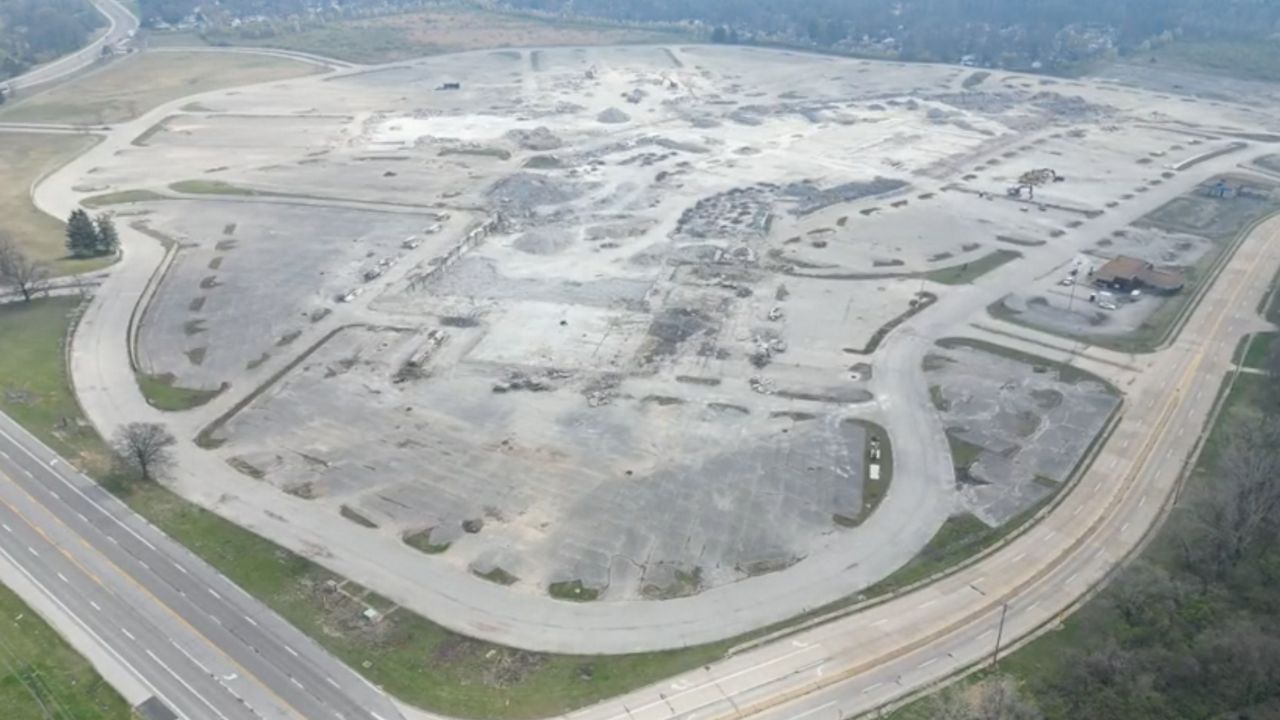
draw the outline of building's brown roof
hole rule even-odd
[[[1183,287],[1185,283],[1184,277],[1177,272],[1155,268],[1152,264],[1139,259],[1127,256],[1119,256],[1110,260],[1095,272],[1094,279],[1100,282],[1109,283],[1119,279],[1135,281],[1155,289],[1164,290],[1177,290]]]
[[[1125,256],[1119,256],[1110,260],[1095,272],[1095,279],[1104,282],[1109,282],[1119,278],[1126,279],[1137,279],[1152,266],[1148,263],[1136,258]]]

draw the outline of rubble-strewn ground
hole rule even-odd
[[[1168,189],[1174,177],[1245,142],[1196,125],[1199,100],[1159,99],[1124,86],[995,74],[966,88],[963,68],[890,64],[739,48],[673,46],[480,52],[244,89],[191,104],[85,175],[77,189],[88,196],[131,190],[154,192],[151,201],[116,207],[123,217],[180,245],[138,334],[141,369],[191,388],[229,387],[227,404],[261,386],[264,392],[201,437],[205,445],[252,481],[270,483],[333,518],[334,534],[376,531],[424,550],[423,562],[447,563],[520,591],[607,599],[674,597],[790,566],[827,550],[863,508],[866,430],[854,420],[882,421],[893,397],[877,379],[877,343],[923,295],[943,307],[958,293],[982,291],[986,271],[1028,293],[1058,277],[1017,277],[1018,263],[1066,245],[1096,254],[1135,253],[1165,264],[1196,264],[1224,243],[1231,221]],[[1051,409],[1011,395],[1012,413],[1039,412],[1030,437],[1052,439],[1053,454],[1024,447],[1025,468],[996,449],[976,469],[990,484],[966,491],[965,502],[990,523],[1007,520],[1042,494],[1036,475],[1060,481],[1115,399],[1091,386],[1062,382],[983,359],[984,366],[947,382],[973,399],[952,404],[972,422],[1001,391],[991,373],[1006,371],[1027,389],[1063,396]],[[1100,218],[1138,220],[1155,197],[1186,206],[1162,209],[1118,235],[1095,230]],[[1005,194],[1026,172],[1046,167],[1059,175],[1029,198]],[[1262,123],[1248,111],[1216,104],[1217,123]],[[964,369],[979,361],[955,350]]]
[[[941,413],[955,449],[961,502],[965,509],[992,527],[1002,525],[1035,505],[1058,489],[1067,479],[1120,400],[1116,391],[1097,379],[1047,363],[1032,364],[959,341],[946,342],[926,359],[926,374],[936,406]]]

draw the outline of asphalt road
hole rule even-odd
[[[156,696],[186,719],[276,719],[399,720],[392,702],[287,623],[190,552],[147,523],[8,418],[0,414],[0,560],[10,562],[42,595],[25,599],[45,613],[69,617],[103,649],[90,658],[133,676],[123,684]]]
[[[940,581],[857,614],[730,658],[726,661],[569,715],[574,720],[736,720],[747,717],[775,720],[840,720],[871,713],[977,664],[992,661],[1000,637],[1006,651],[1052,625],[1135,550],[1175,497],[1183,468],[1212,411],[1220,384],[1231,366],[1237,338],[1267,326],[1255,313],[1280,265],[1280,221],[1266,223],[1250,236],[1207,294],[1171,348],[1136,360],[1140,365],[1126,374],[1127,403],[1114,432],[1080,482],[1045,519],[998,551]]]
[[[24,74],[0,83],[11,90],[21,90],[56,81],[90,66],[100,59],[104,45],[116,45],[130,36],[139,26],[139,20],[117,0],[91,0],[100,12],[107,18],[109,25],[105,33],[78,51],[38,67]]]

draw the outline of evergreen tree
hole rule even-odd
[[[84,209],[76,209],[69,216],[66,230],[68,251],[72,257],[81,258],[90,257],[97,253],[98,244],[98,233],[93,221]]]
[[[119,246],[119,237],[113,221],[109,214],[103,213],[96,218],[96,240],[95,255],[110,255],[115,253]]]

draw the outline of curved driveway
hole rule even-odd
[[[874,359],[877,402],[871,417],[887,426],[896,452],[895,480],[881,507],[863,526],[842,534],[830,549],[781,572],[715,588],[692,597],[660,602],[567,603],[505,589],[430,559],[375,530],[351,530],[340,546],[329,543],[331,515],[318,513],[306,502],[240,476],[215,456],[186,441],[179,446],[173,484],[185,496],[449,628],[474,637],[532,650],[586,654],[648,651],[702,643],[730,637],[847,596],[907,562],[922,548],[953,509],[954,475],[949,449],[922,375],[921,359],[938,337],[966,333],[965,323],[984,316],[986,306],[1032,277],[1055,270],[1098,236],[1119,228],[1161,201],[1155,198],[1134,200],[1123,214],[1091,220],[1088,230],[1027,253],[1028,258],[990,273],[980,285],[934,288],[941,301],[893,331]],[[76,333],[71,352],[71,375],[88,418],[108,437],[124,423],[142,420],[166,423],[186,439],[237,398],[226,394],[209,406],[184,414],[163,414],[148,406],[134,382],[127,341],[134,308],[164,254],[157,241],[123,226],[124,259],[95,296]],[[71,189],[86,171],[125,148],[135,136],[193,100],[185,97],[111,130],[105,141],[39,185],[34,198],[41,209],[60,217],[75,207],[80,196]],[[915,594],[877,606],[876,615],[902,610]],[[1181,191],[1194,187],[1195,177],[1181,176],[1167,182],[1167,189]],[[1229,159],[1206,162],[1196,177],[1234,165]],[[317,337],[343,321],[338,311],[329,326],[310,329]],[[260,368],[259,377],[271,375],[287,357]],[[226,90],[198,96],[215,99]]]

